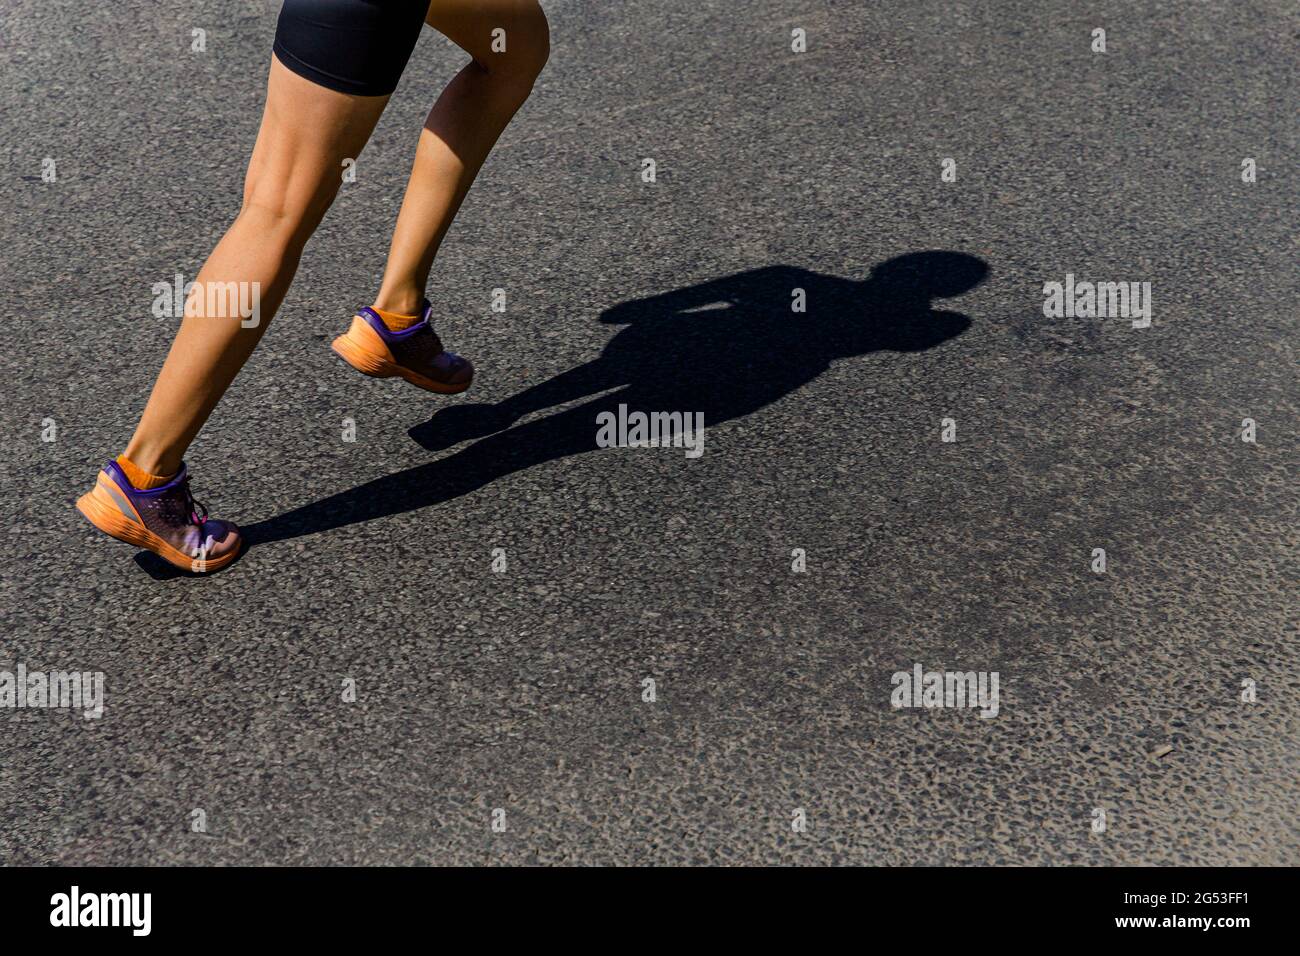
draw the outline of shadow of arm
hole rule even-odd
[[[631,324],[645,319],[683,313],[717,304],[733,304],[743,300],[776,295],[789,296],[791,289],[800,284],[799,276],[808,274],[801,270],[785,266],[772,266],[747,271],[619,304],[603,312],[599,321],[609,324]]]

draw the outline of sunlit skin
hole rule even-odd
[[[125,455],[143,471],[160,476],[174,475],[193,440],[257,344],[290,286],[303,250],[339,190],[344,160],[359,157],[390,97],[353,96],[319,86],[289,70],[272,57],[264,115],[249,164],[240,212],[196,276],[197,287]],[[534,0],[434,0],[425,21],[469,53],[472,59],[447,86],[427,116],[394,232],[381,285],[373,305],[388,312],[413,313],[419,309],[438,247],[491,148],[529,94],[548,56],[549,42],[545,16]],[[254,325],[220,306],[212,316],[203,290],[212,283],[256,283],[260,291],[258,322]],[[492,51],[495,30],[505,30],[506,50]]]

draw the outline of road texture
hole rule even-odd
[[[327,350],[356,307],[371,302],[422,115],[465,56],[428,30],[377,132],[311,246],[275,325],[188,456],[201,500],[245,528],[252,546],[237,564],[207,579],[170,572],[93,530],[71,506],[131,433],[177,321],[153,315],[154,284],[192,277],[235,212],[260,113],[277,4],[238,0],[169,4],[7,0],[0,15],[0,198],[2,514],[0,670],[101,672],[105,707],[97,720],[62,709],[0,708],[0,860],[5,863],[324,864],[1136,864],[1300,864],[1296,561],[1297,38],[1294,3],[1017,1],[548,3],[554,51],[537,89],[488,162],[438,258],[432,295],[444,341],[479,365],[475,389],[449,400],[355,374]],[[705,450],[596,446],[597,413],[627,409],[705,414]],[[895,674],[918,666],[999,679],[996,717],[961,706],[895,708]],[[1124,315],[1048,317],[1043,288],[1082,281],[1150,283],[1150,326]]]

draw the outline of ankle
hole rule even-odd
[[[146,458],[147,465],[126,454],[122,454],[116,457],[116,462],[133,487],[139,490],[148,490],[166,485],[179,471],[179,466],[169,469],[163,466],[158,460]]]
[[[419,315],[424,301],[424,296],[422,292],[413,288],[388,291],[381,289],[372,305],[375,309],[397,315]]]
[[[176,475],[181,466],[182,454],[177,454],[174,450],[134,435],[120,456],[127,459],[136,467],[147,473],[162,476]]]

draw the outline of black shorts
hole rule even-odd
[[[391,95],[418,39],[429,5],[429,0],[284,0],[277,25],[273,51],[284,67],[320,85],[344,93],[367,96]]]

